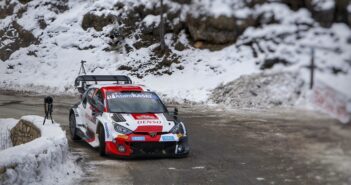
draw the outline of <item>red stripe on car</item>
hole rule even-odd
[[[134,132],[148,132],[146,133],[155,132],[162,132],[163,128],[163,126],[138,126]]]
[[[135,120],[153,120],[158,119],[157,115],[153,114],[131,114]]]

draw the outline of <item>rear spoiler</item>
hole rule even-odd
[[[115,82],[118,84],[132,84],[132,83],[131,79],[127,76],[123,75],[80,75],[82,76],[78,76],[75,80],[75,86],[78,90],[80,93],[84,93],[87,87],[88,89],[88,87],[93,84],[87,84],[87,82],[93,82],[96,84],[98,84],[98,82]]]

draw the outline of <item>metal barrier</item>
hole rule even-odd
[[[324,112],[337,119],[343,123],[349,123],[351,119],[351,114],[348,109],[348,97],[342,93],[336,90],[324,83],[316,80],[312,91],[311,102],[317,109]]]

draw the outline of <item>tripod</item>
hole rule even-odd
[[[84,64],[87,62],[83,60],[81,62],[81,66],[78,74],[79,76],[82,72],[85,76],[86,74],[86,72]]]
[[[52,118],[53,106],[53,98],[49,96],[48,96],[44,98],[44,107],[45,115],[43,123],[44,126],[46,119],[48,119],[50,115],[50,117],[53,125],[54,122]]]

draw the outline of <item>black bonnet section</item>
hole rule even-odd
[[[117,113],[113,113],[112,118],[115,122],[125,122],[126,121],[121,114]]]

